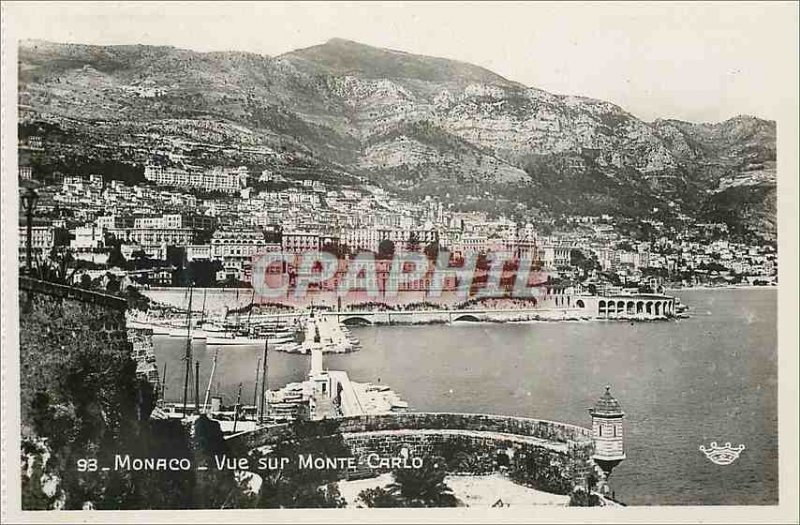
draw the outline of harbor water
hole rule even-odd
[[[778,495],[776,289],[717,289],[679,291],[676,295],[691,308],[691,318],[665,322],[545,322],[498,324],[469,323],[449,325],[360,327],[350,329],[363,346],[357,353],[325,356],[325,367],[348,371],[352,380],[387,384],[417,411],[446,411],[518,415],[591,426],[588,411],[608,383],[626,413],[626,460],[614,469],[610,481],[618,499],[632,505],[776,504]],[[226,403],[234,403],[241,382],[243,403],[252,403],[257,362],[262,347],[221,347],[212,392],[219,392]],[[182,393],[185,342],[177,338],[155,337],[155,350],[160,370],[167,364],[167,400],[180,401]],[[269,387],[275,388],[304,379],[309,365],[307,356],[269,353]],[[737,461],[724,467],[710,462],[698,448],[713,442],[747,446]],[[194,341],[194,358],[201,362],[200,389],[204,393],[216,348]]]

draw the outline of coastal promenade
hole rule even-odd
[[[249,322],[256,323],[279,319],[291,320],[306,317],[312,307],[320,317],[334,316],[340,323],[385,325],[406,324],[440,324],[464,321],[475,322],[494,322],[608,320],[660,320],[672,318],[676,312],[676,297],[662,294],[629,294],[607,295],[572,294],[549,294],[523,299],[496,297],[475,298],[457,301],[449,297],[433,302],[415,294],[404,297],[405,301],[381,299],[337,302],[335,297],[319,294],[299,303],[291,301],[254,302],[257,310],[248,316]],[[247,308],[252,294],[245,290],[238,292],[225,289],[209,289],[206,312],[210,317],[239,308]],[[189,302],[185,289],[170,288],[143,290],[144,294],[161,304],[185,310]],[[258,313],[259,309],[274,310],[267,313]]]

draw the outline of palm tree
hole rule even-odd
[[[72,285],[73,278],[78,269],[75,259],[69,252],[61,251],[54,247],[47,258],[41,258],[36,260],[36,267],[33,273],[38,279],[64,285]]]
[[[394,482],[388,485],[387,489],[400,501],[406,506],[413,507],[451,507],[456,506],[458,501],[444,481],[446,474],[444,467],[445,463],[443,458],[429,458],[420,469],[398,469],[393,472]]]

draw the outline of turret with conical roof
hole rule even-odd
[[[618,401],[611,395],[610,390],[611,386],[607,384],[605,392],[599,399],[593,409],[590,409],[590,413],[593,417],[598,416],[604,418],[624,417],[624,414]]]
[[[589,411],[592,418],[592,428],[595,447],[594,460],[605,472],[608,477],[612,469],[625,458],[623,431],[624,413],[620,404],[610,391],[611,387],[607,385],[604,393]]]

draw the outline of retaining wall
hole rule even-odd
[[[360,466],[378,473],[392,471],[389,467],[368,468],[369,456],[396,457],[403,451],[426,460],[436,457],[442,458],[449,473],[480,475],[503,469],[516,482],[552,493],[567,494],[576,486],[587,486],[589,477],[593,475],[599,484],[605,483],[602,474],[592,460],[594,446],[590,429],[556,422],[517,417],[479,414],[435,413],[402,413],[374,416],[359,416],[336,419],[336,428]],[[275,443],[293,436],[291,425],[285,424],[256,430],[229,438],[228,443],[231,449],[241,454],[258,447]]]

